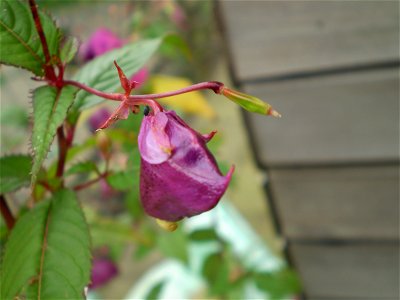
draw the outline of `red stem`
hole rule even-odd
[[[206,89],[210,89],[219,94],[224,85],[223,83],[214,81],[209,82],[204,82],[195,84],[178,90],[167,92],[155,94],[133,95],[128,96],[127,99],[132,101],[131,104],[135,104],[139,100],[158,99],[178,95],[190,92],[202,90]],[[125,95],[116,93],[108,93],[97,90],[86,85],[72,80],[64,80],[63,83],[67,85],[72,85],[84,90],[90,93],[106,99],[117,101],[121,101],[126,99]]]
[[[77,185],[74,187],[73,188],[74,191],[78,191],[86,188],[101,180],[103,178],[107,176],[108,174],[106,171],[105,173],[98,175],[100,176],[89,181],[79,185]]]
[[[44,68],[46,77],[51,80],[54,81],[57,79],[53,68],[51,65],[51,57],[48,46],[47,42],[43,29],[35,1],[36,0],[29,0],[30,8],[35,24],[36,29],[40,39],[43,51],[45,58],[45,63]]]
[[[0,207],[1,213],[3,217],[8,229],[11,230],[13,227],[15,223],[15,219],[10,210],[4,195],[0,195]]]
[[[75,86],[86,91],[90,93],[106,99],[117,101],[121,101],[124,99],[121,97],[125,96],[123,94],[113,93],[106,93],[95,89],[78,82],[71,80],[64,80],[63,83],[65,85],[70,85]]]
[[[39,184],[43,186],[47,191],[52,192],[54,191],[52,187],[50,186],[48,182],[40,180],[41,181],[36,182]]]
[[[62,125],[57,130],[58,145],[59,151],[59,155],[57,168],[56,175],[58,177],[62,177],[64,170],[67,152],[68,144],[64,134],[64,130]]]
[[[213,90],[216,94],[219,94],[224,85],[223,83],[215,81],[210,81],[212,82],[203,82],[199,83],[180,89],[173,91],[155,94],[133,95],[129,96],[128,99],[133,101],[137,100],[146,99],[159,99],[182,94],[190,92],[202,90],[209,89]]]
[[[75,125],[70,124],[66,122],[67,131],[66,140],[66,141],[68,148],[72,145],[75,133]]]

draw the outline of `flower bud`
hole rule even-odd
[[[206,144],[214,134],[203,136],[191,128],[173,111],[161,111],[144,117],[140,130],[138,140],[141,162],[140,187],[141,201],[146,212],[151,216],[164,221],[175,222],[184,218],[200,214],[209,210],[216,206],[229,184],[234,169],[233,166],[226,176],[223,176],[219,170],[215,159],[207,148]]]
[[[236,103],[248,111],[257,113],[261,114],[270,115],[276,117],[282,117],[279,113],[273,109],[271,105],[263,101],[256,97],[243,93],[224,87],[218,92],[225,96],[232,101]]]

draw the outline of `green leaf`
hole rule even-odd
[[[11,156],[0,157],[0,194],[9,193],[29,184],[30,180],[30,174],[32,159],[29,155],[11,155]]]
[[[133,189],[130,190],[125,197],[124,201],[127,209],[134,219],[134,220],[138,220],[142,218],[144,215],[144,213],[142,205],[140,201],[139,184],[135,184]]]
[[[141,244],[141,243],[149,245],[153,242],[150,240],[152,237],[146,233],[146,235],[140,233],[137,228],[133,227],[129,219],[122,219],[111,218],[99,215],[98,213],[86,206],[85,213],[91,230],[90,232],[92,239],[93,244],[95,247],[100,246],[105,244],[110,245],[125,244],[130,243]]]
[[[147,300],[151,300],[158,299],[159,297],[160,292],[161,292],[163,287],[165,283],[166,282],[162,281],[153,286],[152,288],[146,296],[145,299]]]
[[[189,236],[190,239],[199,242],[205,242],[214,240],[218,240],[218,236],[215,230],[213,229],[203,229],[199,230],[192,232]]]
[[[139,226],[135,227],[135,229],[141,236],[146,237],[146,242],[140,243],[136,243],[135,246],[135,252],[134,250],[133,258],[137,260],[141,260],[148,255],[154,250],[156,249],[156,240],[159,233],[159,232],[154,229],[154,227],[150,226],[149,227],[149,223],[144,223],[142,222]]]
[[[60,58],[63,63],[67,63],[71,61],[75,56],[77,52],[79,47],[79,43],[77,39],[74,37],[68,37],[66,41],[64,43],[61,49],[60,54]]]
[[[246,281],[244,280],[240,280],[240,279],[230,284],[227,293],[227,299],[233,299],[231,300],[241,299],[245,299],[244,296],[244,290]]]
[[[15,104],[12,106],[2,107],[1,111],[0,112],[0,124],[6,126],[14,126],[18,128],[19,129],[25,129],[28,127],[29,123],[29,117],[27,112],[25,108]]]
[[[83,142],[83,143],[72,146],[69,150],[67,154],[67,162],[71,161],[72,160],[82,153],[82,152],[91,150],[97,145],[96,140],[96,136],[94,135],[92,135]]]
[[[6,239],[7,235],[9,231],[9,229],[7,227],[3,218],[0,218],[0,243],[3,245]]]
[[[134,178],[130,177],[131,173],[129,172],[122,171],[111,174],[109,177],[108,175],[106,179],[110,186],[116,190],[123,191],[125,191],[131,188],[134,182]]]
[[[209,255],[204,262],[202,270],[202,274],[208,282],[209,286],[209,291],[211,295],[218,295],[224,293],[227,289],[229,285],[229,268],[227,260],[224,258],[223,253],[214,253]]]
[[[285,268],[274,273],[259,273],[255,274],[254,279],[257,287],[264,291],[268,293],[272,299],[283,299],[301,292],[301,285],[298,277],[295,272],[290,269]]]
[[[1,299],[25,298],[30,299],[83,299],[83,291],[90,278],[90,269],[91,263],[90,244],[88,228],[80,206],[74,193],[68,190],[61,190],[53,195],[52,199],[42,202],[20,218],[13,229],[7,242],[3,259],[1,286]]]
[[[188,263],[188,257],[187,238],[182,230],[179,227],[176,231],[166,234],[159,234],[157,242],[158,247],[165,256],[177,259],[184,263]]]
[[[31,12],[26,2],[22,2],[18,0],[2,0],[0,4],[0,62],[6,64],[17,66],[27,69],[40,76],[44,74],[43,67],[45,63],[45,59],[40,41]],[[40,18],[45,36],[48,44],[49,51],[51,56],[58,54],[58,50],[61,34],[50,17],[43,13],[39,12]]]
[[[73,101],[77,88],[70,86],[66,86],[60,90],[55,87],[49,86],[42,86],[35,90],[33,96],[33,107],[34,121],[32,137],[32,146],[34,154],[34,157],[32,169],[32,183],[36,181],[36,176],[40,169],[43,162],[46,157],[57,130],[58,127],[62,124]]]
[[[170,53],[175,53],[175,55],[179,55],[183,54],[187,60],[192,60],[192,54],[189,46],[186,40],[182,38],[182,36],[175,34],[171,33],[173,34],[169,34],[165,37],[164,48],[168,45],[168,50],[166,50]],[[180,50],[178,51],[175,50]]]
[[[121,48],[108,52],[103,55],[96,58],[88,63],[75,74],[74,80],[78,81],[98,90],[106,92],[113,92],[120,87],[120,83],[117,71],[114,66],[113,61],[116,60],[128,77],[136,73],[148,60],[161,44],[162,38],[154,39],[145,40],[129,44]],[[74,112],[77,113],[81,110],[99,103],[103,100],[97,96],[90,94],[85,91],[81,90],[77,95],[76,101],[74,105]]]
[[[153,249],[154,251],[154,247],[152,246],[147,245],[143,244],[137,244],[135,248],[135,249],[134,253],[133,258],[137,260],[141,260],[143,259],[150,254]]]
[[[98,169],[97,168],[96,164],[92,161],[83,161],[85,162],[80,162],[75,164],[71,167],[65,172],[65,175],[70,175],[80,173],[89,173],[93,171],[97,172]]]

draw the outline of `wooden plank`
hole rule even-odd
[[[253,135],[253,139],[258,160],[263,165],[301,164],[318,163],[357,162],[399,160],[399,68],[390,68],[365,72],[354,72],[338,75],[331,75],[285,81],[244,85],[245,91],[268,101],[283,115],[282,119],[268,118],[262,115],[248,114],[248,124]]]
[[[271,169],[269,172],[274,200],[284,235],[290,238],[301,239],[362,239],[366,240],[375,239],[387,240],[399,238],[399,166],[377,166],[373,167],[308,168],[280,170]]]
[[[221,9],[230,46],[236,75],[240,81],[259,77],[274,76],[292,73],[314,71],[373,63],[394,60],[398,60],[399,50],[399,2],[395,1],[220,1]]]
[[[292,244],[290,248],[293,259],[303,281],[307,297],[307,299],[370,299],[389,300],[399,299],[399,246],[394,244],[356,244],[334,245],[314,245]]]

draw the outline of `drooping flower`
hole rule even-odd
[[[120,104],[110,117],[99,129],[105,129],[118,120],[127,118],[130,112],[139,113],[139,105],[149,106],[145,110],[138,138],[138,146],[141,158],[140,192],[141,200],[144,210],[151,216],[155,217],[160,226],[170,231],[176,230],[176,222],[186,217],[191,217],[207,211],[215,207],[228,187],[234,169],[232,166],[226,177],[222,175],[214,157],[205,145],[217,133],[214,131],[207,135],[202,135],[191,128],[173,111],[165,111],[155,99],[178,95],[202,89],[211,89],[217,94],[222,94],[245,109],[257,113],[279,117],[281,115],[267,103],[255,97],[225,87],[223,83],[214,81],[200,83],[170,92],[154,94],[131,96],[131,90],[136,87],[137,82],[129,80],[117,63],[114,61],[124,93],[119,96]]]
[[[222,175],[212,154],[207,148],[206,143],[214,136],[215,130],[207,135],[202,135],[191,128],[173,111],[157,111],[144,117],[139,134],[138,141],[141,158],[140,193],[143,206],[146,212],[153,217],[166,221],[175,222],[184,218],[200,214],[215,207],[227,188],[231,178],[234,168],[232,167],[226,176]]]

